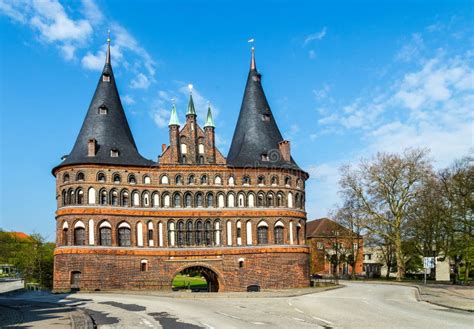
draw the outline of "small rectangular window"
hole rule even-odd
[[[110,82],[110,76],[106,74],[105,74],[101,77],[103,77],[103,81],[106,82]]]
[[[241,229],[239,226],[237,229],[237,238],[241,238]]]
[[[271,116],[269,116],[271,115],[266,113],[262,115],[262,121],[268,122],[269,121],[270,121]]]
[[[317,242],[317,248],[318,250],[322,250],[323,248],[323,243],[321,242]]]
[[[107,112],[107,108],[105,106],[101,106],[100,108],[99,106],[99,114],[104,115],[106,115],[108,111]]]
[[[264,161],[269,161],[269,157],[268,154],[262,154],[261,156],[261,160]]]
[[[119,157],[119,151],[115,149],[112,149],[110,152],[110,156],[113,157]]]

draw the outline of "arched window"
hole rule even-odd
[[[245,205],[245,197],[244,192],[243,194],[242,192],[238,194],[238,198],[237,205],[239,207],[244,207]]]
[[[248,196],[248,201],[247,203],[248,207],[252,208],[255,207],[255,197],[253,193],[250,193]]]
[[[163,195],[162,193],[162,207],[170,207],[170,197],[168,193],[164,193]]]
[[[107,205],[107,192],[104,188],[104,190],[101,190],[100,195],[100,204],[103,205]]]
[[[149,207],[150,205],[150,198],[149,193],[148,191],[144,191],[142,195],[142,203],[143,207]]]
[[[175,184],[178,185],[182,185],[183,183],[183,179],[181,175],[176,175],[175,180]]]
[[[75,200],[75,193],[73,189],[69,189],[68,192],[67,203],[70,205],[74,204]]]
[[[106,177],[104,173],[100,172],[97,175],[97,181],[100,182],[106,182]]]
[[[259,176],[257,180],[258,181],[258,185],[265,185],[265,177],[263,176]]]
[[[293,196],[291,192],[288,193],[287,202],[288,208],[293,208]]]
[[[208,179],[207,175],[202,175],[200,179],[200,183],[203,185],[207,184],[208,183]]]
[[[259,193],[257,197],[257,207],[264,207],[264,197],[263,193]]]
[[[92,187],[91,186],[88,190],[88,204],[95,204],[96,202],[96,192],[94,188]]]
[[[65,206],[67,205],[67,194],[66,190],[63,190],[61,196],[62,194],[62,205]]]
[[[160,183],[163,184],[169,184],[169,180],[167,175],[163,175],[160,180]]]
[[[111,246],[112,244],[112,233],[111,226],[109,222],[104,221],[100,224],[99,231],[99,244],[102,246]]]
[[[214,234],[215,236],[214,241],[214,245],[220,245],[221,243],[221,229],[220,222],[219,220],[215,220],[214,225]]]
[[[276,176],[272,176],[271,181],[271,185],[274,186],[278,185],[278,177]]]
[[[269,193],[267,196],[267,207],[274,207],[274,197],[272,193]]]
[[[277,207],[282,207],[283,205],[283,195],[280,193],[278,193],[277,196],[277,204],[276,202]]]
[[[251,180],[249,176],[248,175],[244,175],[246,176],[243,176],[242,180],[242,184],[245,185],[249,185],[251,184]]]
[[[230,193],[229,192],[227,199],[227,206],[230,207],[234,207],[235,205],[235,199],[234,194]]]
[[[212,225],[210,221],[208,219],[205,223],[205,229],[204,233],[205,237],[205,244],[208,246],[212,246],[213,244],[213,234]]]
[[[147,233],[148,242],[148,246],[154,247],[154,238],[153,229],[153,225],[152,221],[149,221],[147,225],[148,229],[148,235]]]
[[[212,207],[214,206],[214,202],[213,195],[212,193],[208,193],[206,199],[206,207]]]
[[[198,158],[198,163],[200,164],[204,164],[204,158],[201,154]]]
[[[184,227],[184,223],[183,221],[179,221],[177,224],[177,243],[178,247],[179,247],[183,246],[185,242],[184,238],[185,236]]]
[[[230,176],[228,179],[228,184],[229,186],[233,186],[235,184],[235,180],[233,176]]]
[[[63,223],[62,238],[62,244],[64,245],[68,245],[68,223],[66,222]]]
[[[297,224],[296,231],[296,244],[298,244],[299,246],[300,242],[301,226],[300,224]]]
[[[125,191],[122,191],[121,201],[121,205],[125,207],[128,207],[129,205],[129,195],[128,191],[124,190]]]
[[[302,181],[299,177],[296,181],[296,187],[298,188],[302,188],[303,186]]]
[[[192,207],[192,197],[190,193],[186,193],[184,199],[185,197],[185,207]]]
[[[119,225],[118,232],[118,245],[121,246],[131,246],[131,230],[130,226],[126,223],[122,223]]]
[[[168,242],[169,246],[174,246],[175,244],[175,223],[171,221],[172,222],[168,222]]]
[[[291,178],[288,176],[286,176],[285,179],[285,184],[286,186],[290,186],[291,184]]]
[[[196,207],[203,207],[203,194],[199,192],[196,195]]]
[[[190,185],[195,183],[195,176],[191,174],[191,175],[188,176],[188,184],[190,184]]]
[[[217,198],[218,203],[217,207],[221,208],[225,207],[225,200],[224,193],[223,195],[222,193],[218,195],[218,200]]]
[[[70,178],[69,174],[67,173],[66,172],[63,176],[63,183],[65,183],[69,182]]]
[[[142,261],[141,259],[140,266],[140,271],[144,272],[148,271],[148,261],[144,259]]]
[[[183,154],[181,156],[181,164],[186,164],[186,156],[187,155]]]
[[[134,174],[130,174],[128,178],[128,183],[131,184],[136,184],[136,179]]]
[[[76,177],[76,181],[83,181],[85,180],[85,176],[84,173],[80,172],[78,173],[77,173]]]
[[[82,205],[84,202],[84,193],[82,189],[78,189],[77,192],[77,203],[78,205]]]
[[[151,179],[148,175],[144,175],[146,176],[143,176],[143,183],[146,184],[151,184]]]
[[[203,241],[203,226],[201,221],[199,220],[198,220],[195,225],[195,244],[199,246],[200,245],[202,245]]]
[[[180,207],[181,207],[181,197],[179,193],[176,193],[173,197],[173,205],[175,208]]]
[[[140,199],[138,191],[133,191],[131,194],[131,205],[136,207],[140,205]]]
[[[295,195],[295,208],[300,208],[300,195],[301,194],[297,193]]]
[[[274,229],[274,239],[275,244],[283,244],[284,242],[284,227],[282,223],[280,221],[276,223]]]
[[[242,225],[240,219],[238,222],[237,220],[236,227],[237,227],[236,231],[237,245],[242,245]]]
[[[193,225],[192,221],[188,221],[186,224],[186,244],[187,246],[191,246],[193,243]]]
[[[220,176],[216,176],[214,180],[214,184],[217,185],[221,185],[222,183],[222,178]]]
[[[158,192],[153,192],[152,197],[152,207],[159,207],[159,196]]]
[[[117,190],[112,190],[110,194],[111,205],[113,206],[117,206],[119,205],[118,202],[118,194]]]
[[[121,182],[121,178],[119,174],[117,173],[113,175],[113,181],[115,184],[119,184]]]
[[[85,245],[85,227],[83,222],[81,221],[77,221],[74,227],[74,245],[80,245],[78,246]]]
[[[257,228],[257,243],[260,244],[268,244],[268,227],[266,223],[262,222],[261,222]]]

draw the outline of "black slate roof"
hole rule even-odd
[[[90,105],[81,129],[71,152],[64,161],[55,168],[53,170],[65,165],[78,164],[103,164],[137,166],[150,166],[155,164],[153,161],[143,158],[138,151],[133,137],[119,96],[111,64],[106,63]],[[88,143],[89,139],[95,139],[97,142],[97,150],[95,156],[88,156]],[[111,157],[111,149],[119,151],[119,157]],[[99,107],[105,107],[108,114],[99,114]],[[110,76],[110,82],[103,81],[103,75]]]
[[[283,139],[269,105],[265,96],[261,82],[261,76],[256,69],[254,57],[252,53],[252,62],[246,85],[243,99],[237,124],[233,137],[232,142],[227,158],[227,165],[235,167],[247,167],[252,168],[259,167],[272,168],[270,167],[301,170],[291,157],[291,161],[284,161],[279,150],[279,144]],[[268,161],[262,161],[262,154],[268,155]]]

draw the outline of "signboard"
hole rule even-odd
[[[431,269],[435,268],[435,258],[433,257],[423,257],[423,265],[424,269]]]

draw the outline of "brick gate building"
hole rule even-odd
[[[111,65],[109,41],[105,65],[89,108],[73,149],[53,171],[57,181],[56,242],[54,265],[54,289],[59,292],[74,289],[96,290],[127,289],[170,289],[174,275],[187,270],[199,271],[207,280],[212,291],[243,291],[249,285],[258,284],[263,288],[307,287],[309,278],[308,248],[305,244],[305,184],[308,174],[299,168],[291,156],[290,143],[283,139],[264,94],[252,49],[251,65],[239,117],[228,156],[224,157],[215,144],[215,127],[210,107],[203,128],[198,125],[193,98],[190,92],[185,122],[181,127],[175,106],[171,110],[169,126],[169,145],[164,145],[156,162],[143,158],[138,152],[121,103]]]

